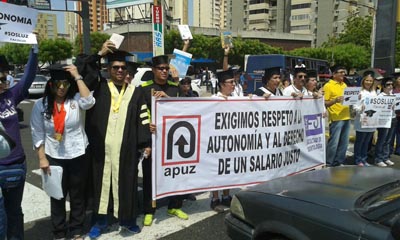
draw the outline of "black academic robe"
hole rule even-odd
[[[151,135],[149,129],[149,123],[146,106],[142,92],[135,88],[127,106],[126,117],[124,123],[122,140],[120,148],[119,164],[118,183],[118,197],[114,196],[114,201],[117,200],[119,205],[118,212],[114,208],[114,214],[120,221],[131,220],[139,214],[138,209],[137,177],[138,171],[138,155],[139,149],[151,146]],[[109,117],[112,113],[111,106],[111,93],[106,79],[99,80],[90,78],[84,81],[91,81],[87,83],[94,92],[96,103],[94,107],[86,112],[86,131],[89,141],[89,150],[92,162],[93,186],[93,203],[94,211],[99,213],[100,197],[102,195],[103,177],[106,168],[105,163],[106,156],[105,149],[105,143],[107,135],[107,129],[109,122]],[[136,88],[132,84],[130,87]]]

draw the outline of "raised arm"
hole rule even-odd
[[[228,57],[230,49],[229,46],[226,46],[224,49],[223,67],[224,72],[225,71],[229,69]]]
[[[27,97],[29,93],[28,90],[34,80],[35,79],[38,65],[38,50],[37,45],[34,45],[31,50],[27,65],[26,66],[24,70],[24,74],[18,84],[17,83],[14,87],[10,89],[15,97],[15,101],[17,105],[19,103]]]

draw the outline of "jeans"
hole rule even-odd
[[[373,136],[373,132],[366,132],[356,131],[356,138],[354,146],[354,152],[355,164],[363,163],[363,164],[367,163],[368,155],[368,146]]]
[[[7,218],[7,240],[24,240],[24,224],[22,208],[21,206],[24,188],[24,183],[19,186],[11,188],[4,189],[2,190],[4,199],[4,204],[6,212]]]
[[[378,137],[377,142],[375,148],[375,163],[377,163],[385,161],[389,159],[390,153],[390,135],[389,137],[390,129],[388,128],[378,128]]]
[[[4,201],[3,196],[0,188],[0,240],[4,240],[6,236],[6,232],[7,230],[6,228],[7,224],[6,211],[5,213]]]
[[[326,155],[326,161],[327,165],[333,166],[337,166],[341,164],[345,161],[346,157],[346,153],[349,141],[350,120],[341,120],[339,121],[334,121],[330,123],[329,128],[330,136],[327,144]]]

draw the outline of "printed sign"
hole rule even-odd
[[[153,56],[163,55],[164,53],[164,41],[163,24],[162,17],[163,19],[162,6],[158,6],[154,5],[153,8],[153,14],[152,18],[153,24]]]
[[[305,171],[325,164],[325,121],[323,117],[323,99],[314,99],[306,97],[301,101],[280,97],[272,97],[267,100],[263,98],[254,97],[250,99],[245,97],[237,97],[226,100],[218,97],[210,98],[153,98],[152,122],[156,124],[157,131],[153,136],[153,173],[153,199],[182,194],[242,187],[255,184],[275,178]]]
[[[344,98],[342,104],[347,106],[354,105],[358,103],[359,99],[358,99],[361,88],[362,87],[348,87],[344,89]]]
[[[11,4],[0,2],[0,42],[5,42],[27,44],[37,44],[36,36],[33,32],[35,28],[37,20],[38,11],[32,8]]]
[[[170,62],[171,71],[175,70],[178,72],[178,76],[181,78],[183,78],[185,77],[192,58],[192,54],[176,49],[173,50],[174,57]]]
[[[365,107],[360,115],[361,125],[362,128],[391,128],[391,123],[395,101],[396,100],[395,96],[379,96],[377,97],[365,98],[365,102],[364,100]]]

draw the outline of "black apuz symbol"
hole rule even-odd
[[[347,97],[343,100],[348,101],[349,101],[351,97]]]
[[[372,117],[374,114],[375,113],[377,112],[373,110],[369,110],[364,112],[365,113],[367,117]]]
[[[177,145],[178,147],[178,154],[183,158],[188,158],[192,156],[194,154],[195,150],[195,145],[196,133],[194,128],[189,122],[183,121],[179,121],[172,125],[167,135],[167,159],[169,160],[173,158],[173,145]],[[173,141],[174,133],[180,128],[186,128],[189,133],[190,136],[187,136],[190,138],[189,143],[187,141],[185,137],[186,136],[180,135],[179,137],[175,143],[173,143]],[[189,144],[189,148],[186,152],[185,150],[185,146]]]

